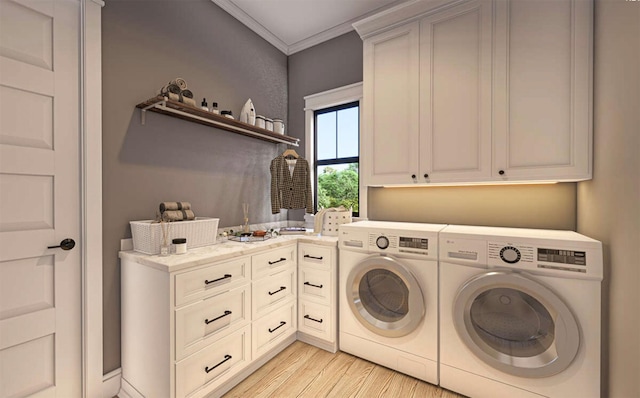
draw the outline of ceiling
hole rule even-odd
[[[352,23],[359,20],[392,7],[407,0],[212,0],[212,1],[287,55],[300,51],[353,30]]]

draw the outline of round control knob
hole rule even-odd
[[[514,264],[518,262],[521,258],[521,254],[520,252],[517,248],[510,246],[506,246],[501,249],[500,254],[501,259],[506,262],[510,264]]]
[[[379,236],[376,240],[376,244],[378,248],[383,249],[384,249],[388,248],[389,244],[389,241],[387,237],[383,236]]]

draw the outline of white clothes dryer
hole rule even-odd
[[[364,221],[339,226],[339,349],[384,366],[434,384],[438,384],[438,267],[437,263],[438,233],[446,225]]]
[[[602,246],[600,242],[571,231],[540,230],[460,226],[447,226],[440,235],[440,386],[473,397],[600,397],[601,313],[601,283],[603,276]]]

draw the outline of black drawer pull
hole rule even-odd
[[[273,261],[268,261],[269,265],[271,265],[284,261],[286,261],[286,258],[279,258],[281,259],[271,262]]]
[[[209,285],[209,284],[221,281],[225,279],[232,278],[232,275],[230,274],[225,274],[223,277],[209,281],[210,280],[206,280],[204,281],[205,285]]]
[[[278,326],[273,329],[268,328],[270,329],[268,329],[270,333],[272,333],[276,330],[285,325],[286,325],[286,322],[285,321],[281,321],[279,326]]]
[[[322,283],[321,285],[316,285],[312,284],[309,282],[304,282],[304,285],[306,285],[317,288],[321,288],[323,287]]]
[[[223,357],[226,358],[220,362],[212,367],[211,368],[207,367],[205,367],[205,372],[208,373],[210,372],[232,358],[232,356],[227,354]]]
[[[313,256],[305,254],[305,255],[302,257],[307,258],[318,260],[322,260],[323,258],[322,256],[318,257]]]
[[[269,295],[273,295],[281,291],[286,289],[286,287],[285,286],[281,286],[280,289],[277,290],[273,292],[268,292]]]
[[[320,323],[324,322],[323,321],[323,319],[318,320],[313,318],[308,315],[305,315],[304,318],[313,321]]]
[[[205,324],[209,324],[224,317],[232,314],[232,311],[226,310],[225,310],[223,315],[221,315],[213,319],[209,320],[210,319],[205,319]]]

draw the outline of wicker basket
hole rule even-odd
[[[322,229],[322,235],[331,236],[337,236],[339,227],[341,224],[350,223],[352,222],[352,213],[351,209],[346,211],[342,211],[326,212],[324,215]]]
[[[168,234],[167,242],[170,244],[172,239],[177,238],[187,238],[187,248],[190,248],[213,245],[216,241],[219,219],[215,218],[196,217],[195,220],[164,223]],[[143,220],[141,221],[130,221],[134,250],[140,252],[147,254],[159,254],[163,236],[161,224],[152,220]]]

